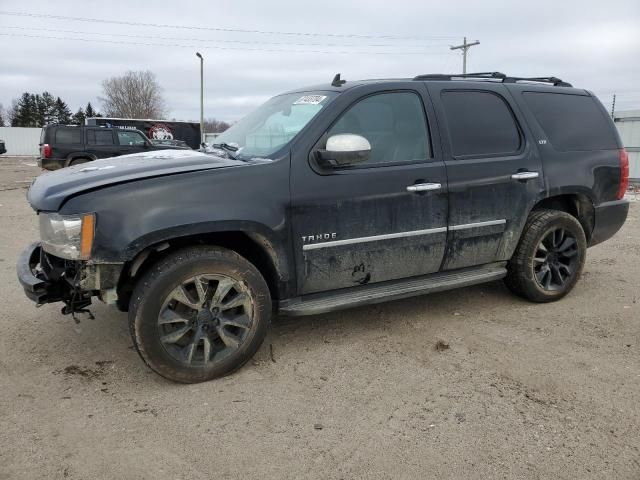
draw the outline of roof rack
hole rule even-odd
[[[419,75],[413,78],[413,80],[418,81],[454,80],[459,79],[475,79],[500,82],[501,83],[514,83],[521,82],[544,83],[549,83],[555,86],[568,87],[572,87],[571,83],[566,82],[556,77],[512,77],[500,72],[476,72],[478,73],[458,74],[429,74]]]

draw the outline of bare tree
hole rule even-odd
[[[156,75],[149,71],[127,71],[123,76],[110,78],[102,81],[103,96],[99,97],[103,105],[104,114],[111,117],[132,118],[142,119],[147,118],[162,118],[166,112],[166,105],[162,95],[162,89],[156,79]]]
[[[228,129],[231,125],[224,121],[218,120],[214,118],[209,118],[204,121],[205,132],[210,133],[219,133],[223,132]]]

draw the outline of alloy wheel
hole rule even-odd
[[[578,244],[576,239],[570,232],[563,228],[558,227],[551,230],[544,236],[537,246],[533,261],[534,274],[537,282],[544,290],[551,291],[555,291],[563,289],[576,273],[578,260]]]
[[[224,275],[212,274],[203,274],[189,278],[174,289],[165,299],[158,315],[158,323],[160,342],[168,353],[176,360],[191,365],[208,366],[225,358],[237,350],[248,338],[253,322],[253,300],[245,284]]]

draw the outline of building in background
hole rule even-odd
[[[615,112],[615,116],[614,121],[623,143],[629,155],[630,178],[633,183],[640,183],[640,110],[623,111]]]

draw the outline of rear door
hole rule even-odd
[[[539,192],[543,189],[543,171],[540,157],[521,114],[502,84],[457,82],[426,82],[437,112],[442,129],[444,162],[446,166],[449,184],[449,212],[447,249],[442,270],[449,270],[509,259],[517,243],[529,212],[537,200]]]
[[[120,155],[129,154],[144,151],[148,148],[146,139],[142,135],[141,133],[136,130],[117,129],[116,132],[118,141],[120,148]]]
[[[446,175],[437,140],[433,149],[428,127],[426,112],[433,118],[433,111],[419,84],[400,84],[391,91],[356,89],[341,94],[334,111],[309,144],[293,150],[291,180],[293,245],[295,253],[299,292],[305,294],[375,283],[437,272],[441,264],[446,243],[447,189]],[[369,160],[357,166],[320,171],[312,163],[314,149],[323,148],[329,135],[346,133],[357,134],[366,137],[372,148]]]
[[[99,128],[86,128],[86,152],[96,158],[106,158],[120,155],[121,153],[116,141],[113,129]]]

